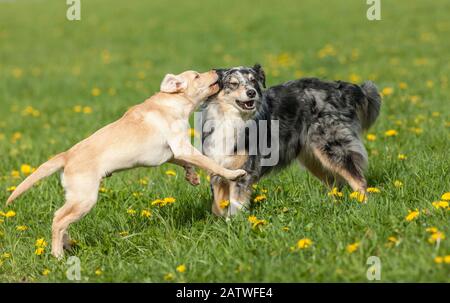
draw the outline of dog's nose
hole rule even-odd
[[[253,89],[249,89],[251,90],[247,90],[246,93],[249,98],[254,98],[256,95],[256,91]]]

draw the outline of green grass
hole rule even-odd
[[[253,231],[245,213],[227,222],[210,213],[211,195],[203,174],[202,185],[196,188],[186,183],[181,169],[168,165],[150,169],[139,169],[117,174],[103,182],[108,192],[101,194],[97,205],[89,215],[71,228],[71,235],[79,245],[69,254],[81,258],[82,281],[163,281],[166,273],[172,273],[175,281],[201,282],[224,281],[231,282],[366,281],[368,256],[379,256],[382,263],[382,281],[450,281],[450,264],[435,264],[434,257],[450,255],[449,239],[442,240],[439,247],[428,243],[427,227],[435,226],[450,238],[449,211],[435,209],[431,203],[450,190],[450,124],[449,95],[450,4],[447,0],[425,1],[382,1],[382,22],[368,22],[365,1],[280,1],[189,1],[82,1],[81,22],[66,21],[64,1],[0,1],[0,200],[5,201],[8,195],[7,188],[18,184],[24,177],[13,178],[10,173],[26,163],[36,167],[50,156],[67,149],[100,127],[120,117],[128,107],[142,101],[156,91],[165,73],[192,69],[203,71],[214,67],[248,65],[259,62],[266,68],[269,86],[300,76],[316,76],[329,79],[358,80],[373,79],[380,88],[393,88],[393,93],[384,98],[381,115],[370,132],[378,136],[374,142],[365,141],[370,157],[370,167],[367,174],[369,184],[380,189],[381,193],[372,195],[367,205],[348,199],[349,189],[345,189],[345,197],[335,203],[320,183],[295,164],[291,168],[262,180],[260,186],[268,190],[267,199],[253,208],[251,213],[269,223],[258,230]],[[43,237],[50,243],[52,215],[63,204],[63,192],[56,175],[41,182],[9,208],[1,206],[2,211],[14,210],[17,216],[9,218],[0,217],[0,281],[66,281],[67,263],[52,258],[49,245],[42,256],[34,255],[36,239]],[[176,197],[176,203],[159,209],[149,204],[151,200],[169,196]],[[315,242],[310,248],[293,252],[289,249],[305,236]],[[408,210],[420,209],[420,216],[410,223],[405,220]],[[74,113],[75,105],[91,106],[92,114]],[[389,236],[395,236],[401,242],[392,248],[385,245]],[[361,246],[351,255],[346,250],[347,245],[359,241]],[[31,106],[41,114],[35,117],[22,113],[27,106]],[[151,209],[153,214],[149,219],[139,216],[142,209]],[[384,137],[384,131],[397,129],[398,137]],[[167,177],[164,172],[169,168],[177,170],[177,177]],[[320,58],[319,54],[327,44],[330,55]],[[177,273],[175,267],[186,264],[187,272]],[[11,137],[18,131],[23,136],[14,143]],[[397,160],[398,153],[407,154],[407,161]],[[90,92],[98,87],[102,92],[95,98]],[[134,217],[126,213],[129,207],[138,211]],[[401,180],[405,186],[396,189],[394,180]],[[18,225],[27,225],[28,231],[16,231]],[[148,185],[139,184],[140,178],[148,178]],[[411,128],[420,128],[423,132],[417,135]],[[44,268],[52,271],[46,276],[41,275]],[[408,84],[404,90],[398,86],[401,82]],[[125,230],[129,236],[119,236]]]

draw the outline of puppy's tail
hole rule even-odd
[[[48,161],[43,164],[33,173],[29,176],[19,185],[17,187],[8,199],[6,203],[8,205],[14,201],[18,197],[23,193],[33,186],[35,183],[44,178],[51,175],[65,166],[65,152],[57,155]]]
[[[360,114],[362,126],[363,130],[368,130],[378,117],[380,111],[381,103],[381,97],[375,84],[371,81],[366,81],[360,86],[365,96],[365,100],[360,110]]]

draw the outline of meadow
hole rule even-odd
[[[103,182],[98,203],[91,213],[70,229],[75,246],[65,257],[76,256],[81,260],[81,282],[366,282],[367,260],[371,255],[381,258],[381,282],[427,281],[450,282],[449,202],[450,198],[450,100],[449,96],[450,54],[450,2],[446,0],[382,1],[381,21],[367,21],[365,1],[237,1],[148,1],[82,0],[81,21],[67,21],[65,1],[36,0],[32,1],[0,1],[0,282],[68,282],[66,259],[59,261],[50,255],[51,225],[53,214],[64,202],[58,173],[42,181],[8,208],[3,204],[15,186],[50,156],[67,149],[102,126],[117,119],[131,106],[141,102],[157,91],[164,75],[190,69],[204,71],[213,68],[261,63],[266,70],[268,86],[305,76],[358,82],[369,79],[375,81],[383,95],[382,114],[364,139],[370,161],[367,177],[372,192],[366,205],[357,201],[347,186],[342,192],[330,192],[296,163],[288,169],[264,179],[256,186],[252,210],[228,221],[211,215],[211,196],[205,172],[200,186],[192,187],[185,181],[182,169],[169,164],[156,168],[141,168],[115,174]]]

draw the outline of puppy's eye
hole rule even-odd
[[[200,77],[200,75],[198,73],[195,77],[195,79],[199,79]]]
[[[231,88],[237,88],[239,86],[239,82],[236,82],[234,81],[229,83]]]

